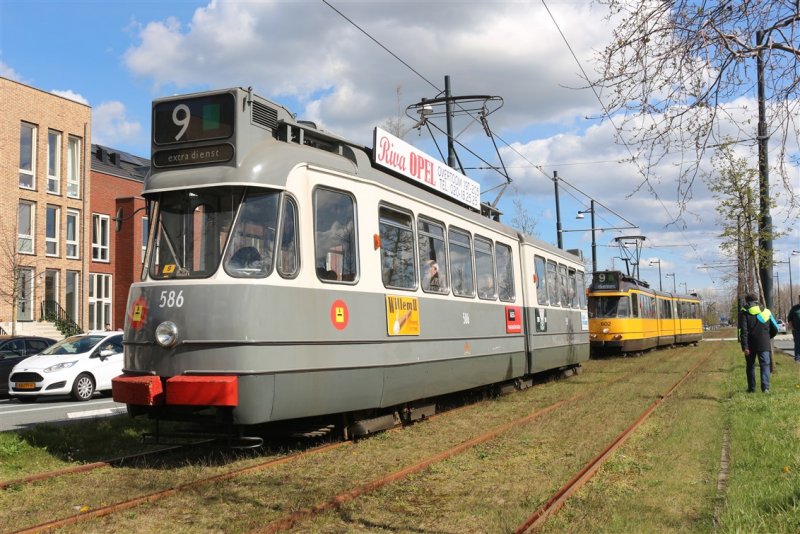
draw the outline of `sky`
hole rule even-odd
[[[657,197],[641,185],[640,169],[627,161],[628,149],[614,142],[614,121],[603,120],[601,104],[580,73],[596,73],[595,55],[610,39],[613,21],[604,21],[604,8],[589,0],[549,1],[279,0],[224,1],[164,0],[112,1],[0,0],[0,76],[89,104],[93,112],[92,142],[149,158],[150,112],[153,98],[236,86],[247,87],[324,129],[371,147],[373,128],[402,117],[404,126],[411,129],[418,115],[405,116],[407,106],[441,95],[448,75],[452,94],[502,97],[489,101],[488,121],[511,181],[498,202],[508,224],[521,212],[535,223],[535,234],[548,243],[557,244],[554,172],[558,172],[563,248],[580,249],[591,264],[590,216],[575,218],[594,199],[598,269],[625,269],[616,236],[643,236],[638,277],[663,290],[697,291],[709,298],[730,293],[731,260],[721,255],[718,246],[720,229],[715,200],[700,179],[695,184],[687,212],[681,213],[676,203],[678,192],[669,160],[663,163],[653,184]],[[469,115],[459,114],[454,121],[458,153],[468,175],[482,184],[483,201],[494,201],[506,178],[482,167],[499,164],[492,141]],[[787,261],[793,249],[800,251],[800,232],[778,198],[779,206],[772,212],[774,225],[788,234],[774,243],[777,261]],[[438,151],[426,127],[408,132],[404,139],[437,157]],[[776,265],[777,284],[788,285],[789,262]],[[800,285],[800,255],[792,259],[794,287]],[[795,190],[800,192],[800,170],[793,168]]]

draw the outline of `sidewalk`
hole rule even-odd
[[[780,350],[793,357],[794,355],[794,344],[793,339],[791,333],[787,334],[778,334],[773,340],[773,344],[776,349]]]

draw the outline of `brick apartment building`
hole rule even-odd
[[[55,302],[81,325],[86,322],[88,310],[83,294],[87,282],[89,245],[85,238],[89,220],[88,193],[90,186],[88,141],[90,137],[91,110],[89,106],[0,77],[0,100],[3,104],[0,126],[0,207],[4,216],[0,217],[0,317],[5,325],[14,320],[24,323],[40,319],[43,302]],[[16,300],[16,310],[12,309],[12,300]]]
[[[131,284],[140,280],[148,227],[144,200],[140,195],[143,188],[143,179],[149,167],[149,160],[98,145],[92,145],[91,156],[91,182],[90,201],[92,225],[91,261],[88,290],[88,329],[101,329],[108,324],[114,329],[121,328],[124,323],[128,291]]]
[[[114,329],[123,325],[128,287],[141,273],[142,228],[147,226],[143,211],[133,212],[145,204],[139,196],[148,161],[103,147],[91,146],[91,107],[0,76],[0,168],[0,284],[0,326],[8,333],[35,333],[43,318],[52,319],[54,314],[75,322],[82,330],[99,329],[110,323]],[[121,232],[115,233],[115,219],[121,207]]]

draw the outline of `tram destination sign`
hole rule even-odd
[[[160,150],[154,152],[152,158],[153,165],[157,168],[163,168],[209,164],[224,163],[233,159],[234,153],[234,149],[232,145],[225,143],[224,144],[212,145],[197,147],[175,148]]]
[[[232,136],[234,131],[235,109],[235,99],[232,93],[220,93],[211,95],[155,102],[153,108],[153,141],[155,145],[164,145],[221,139],[226,139]]]
[[[602,272],[593,274],[593,280],[592,285],[594,290],[615,290],[619,289],[619,273],[615,272]]]
[[[375,164],[399,173],[429,188],[440,192],[458,201],[468,205],[476,209],[480,209],[480,184],[446,165],[402,140],[376,126],[374,133],[374,142],[373,157]]]

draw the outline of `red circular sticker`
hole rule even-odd
[[[345,302],[341,300],[335,300],[330,309],[330,319],[333,326],[338,330],[344,330],[347,326],[349,322],[349,311]]]

